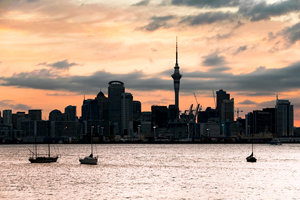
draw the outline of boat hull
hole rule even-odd
[[[56,157],[43,157],[29,158],[29,161],[32,163],[47,163],[56,162],[58,158],[58,156]]]
[[[80,163],[83,164],[93,165],[97,165],[97,163],[98,159],[96,158],[88,158],[90,157],[87,158],[79,159]]]
[[[256,162],[256,158],[254,157],[248,157],[246,158],[247,162]]]

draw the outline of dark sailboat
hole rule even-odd
[[[247,162],[256,162],[257,159],[253,156],[253,136],[252,138],[252,151],[251,155],[250,155],[246,158]]]
[[[48,154],[38,154],[37,149],[37,145],[35,141],[34,151],[33,149],[33,151],[29,149],[29,150],[31,153],[32,154],[30,158],[29,156],[29,161],[32,163],[47,163],[56,162],[59,157],[59,155],[53,156],[51,156],[50,145],[49,141],[48,144]]]

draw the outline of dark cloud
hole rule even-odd
[[[230,69],[230,68],[226,66],[225,56],[219,56],[217,52],[214,53],[206,56],[203,56],[203,58],[202,65],[208,67],[210,71],[221,72],[225,71]]]
[[[33,107],[23,104],[13,102],[15,101],[9,100],[4,100],[0,101],[0,107],[3,109],[21,110],[28,110],[32,108]]]
[[[289,43],[293,44],[298,41],[300,40],[300,22],[290,27],[286,28],[281,32],[282,34],[286,39]]]
[[[223,12],[219,11],[217,12],[208,12],[199,14],[195,16],[189,16],[182,19],[180,23],[186,23],[192,26],[198,25],[209,24],[210,24],[221,21],[230,20],[230,21],[235,20],[237,14],[229,12]]]
[[[175,18],[173,15],[167,15],[169,16],[165,16],[157,17],[155,16],[150,18],[151,22],[147,25],[143,27],[142,27],[138,29],[149,31],[151,32],[156,30],[160,28],[168,28],[171,26],[167,24],[167,21],[171,20]]]
[[[287,1],[282,1],[271,4],[267,4],[266,1],[259,1],[261,2],[257,3],[254,1],[242,1],[239,8],[239,13],[246,17],[249,17],[251,21],[269,20],[272,16],[273,17],[284,15],[293,12],[299,12],[300,8],[300,1],[298,0],[285,0]]]
[[[173,81],[171,77],[173,73],[173,69],[169,69],[158,74],[146,74],[141,71],[136,71],[126,74],[114,74],[103,71],[99,71],[89,76],[63,76],[55,74],[54,71],[46,70],[19,73],[9,77],[0,77],[0,86],[13,86],[23,88],[29,88],[56,91],[62,91],[71,92],[75,94],[95,94],[95,91],[99,91],[100,86],[105,88],[111,80],[119,80],[124,82],[126,88],[132,91],[153,91],[158,90],[169,91],[173,91]],[[190,94],[196,91],[202,91],[215,90],[221,88],[231,92],[241,93],[246,96],[268,96],[275,95],[281,92],[286,92],[299,90],[300,82],[298,75],[300,68],[300,62],[299,62],[283,68],[269,69],[263,66],[259,67],[254,71],[246,74],[240,74],[236,75],[231,73],[225,73],[224,70],[192,71],[186,71],[181,67],[180,72],[185,77],[181,79],[181,94]],[[217,68],[225,59],[221,56],[216,54],[208,56],[205,62]]]
[[[235,25],[234,29],[237,29],[242,26],[246,24],[245,23],[241,21],[238,21],[236,27]]]
[[[247,50],[247,45],[243,45],[245,46],[240,46],[233,55],[237,55],[237,54],[242,52],[246,50]]]
[[[202,65],[207,66],[217,66],[222,65],[226,63],[225,58],[224,56],[219,56],[217,52],[214,53],[206,56],[203,56],[203,60]]]
[[[213,8],[230,7],[234,7],[239,5],[239,0],[172,0],[171,3],[172,5],[183,6],[190,6],[202,8],[206,7]]]
[[[237,103],[237,104],[244,105],[254,105],[258,103],[255,102],[247,99],[242,102]]]
[[[140,3],[133,4],[133,6],[145,6],[149,4],[150,2],[150,0],[144,0],[142,1],[138,2]]]
[[[69,64],[68,59],[67,59],[53,63],[47,64],[49,63],[43,62],[45,63],[40,63],[37,65],[43,65],[48,66],[55,69],[62,70],[69,70],[69,68],[73,66],[79,65],[81,64],[74,63],[70,63]]]

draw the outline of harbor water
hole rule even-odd
[[[251,144],[94,144],[94,155],[98,155],[98,165],[80,165],[78,158],[90,155],[90,144],[55,144],[52,152],[62,154],[57,163],[39,164],[32,164],[28,161],[29,151],[34,146],[27,144],[17,145],[0,145],[0,199],[105,199],[109,200],[116,199],[271,199],[300,199],[300,144],[271,145],[267,144],[254,144],[254,155],[257,159],[257,163],[248,163],[245,158],[251,154]],[[46,149],[46,145],[39,145],[39,151]]]

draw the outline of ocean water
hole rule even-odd
[[[21,144],[19,145],[0,145],[0,199],[105,199],[109,200],[116,199],[242,199],[300,199],[300,144],[284,144],[279,146],[266,144],[254,144],[254,155],[257,159],[257,163],[247,163],[245,158],[251,153],[251,144],[94,144],[94,155],[99,155],[98,165],[92,166],[79,164],[78,158],[89,155],[91,146],[87,144],[60,144],[54,145],[56,152],[62,154],[57,163],[43,164],[32,164],[28,161],[29,153],[28,149],[34,146]],[[39,151],[46,149],[46,145],[39,145]]]

